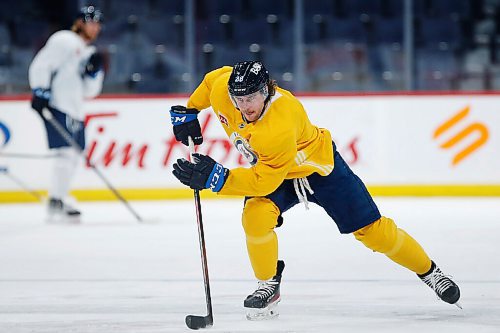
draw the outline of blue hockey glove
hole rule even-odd
[[[90,57],[85,67],[85,74],[86,74],[94,78],[95,78],[98,72],[103,69],[103,57],[101,53],[95,52]]]
[[[189,146],[188,137],[192,138],[195,145],[200,145],[203,141],[202,133],[200,124],[197,118],[199,111],[194,108],[187,108],[183,106],[178,105],[172,106],[170,110],[171,120],[173,127],[174,134],[177,141],[181,141],[184,145]]]
[[[47,108],[49,104],[50,96],[51,98],[51,93],[50,89],[36,88],[34,90],[33,88],[33,93],[31,103],[32,108],[41,114],[44,108]]]
[[[210,189],[214,192],[219,192],[223,187],[229,173],[229,170],[213,160],[211,157],[196,153],[193,156],[195,163],[192,163],[184,159],[178,159],[176,163],[173,164],[173,175],[185,185],[197,190]]]

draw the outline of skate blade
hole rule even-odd
[[[278,307],[279,300],[276,301],[269,305],[265,308],[259,309],[261,308],[245,308],[247,312],[246,313],[246,318],[251,321],[257,321],[268,320],[273,319],[279,316]]]

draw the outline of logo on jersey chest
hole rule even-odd
[[[235,132],[233,132],[230,137],[231,140],[236,148],[249,163],[250,165],[254,165],[258,162],[258,157],[256,153],[255,153],[246,139],[242,137],[239,133]]]

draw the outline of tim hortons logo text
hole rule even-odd
[[[456,152],[452,160],[452,165],[456,166],[486,143],[489,137],[489,133],[488,129],[484,124],[477,122],[473,122],[463,123],[463,121],[468,115],[470,111],[470,107],[468,105],[443,123],[434,131],[433,138],[437,139],[452,130],[457,130],[459,131],[451,136],[451,137],[440,144],[441,148],[446,150],[451,149],[468,138],[476,136],[475,140],[464,148]],[[462,124],[461,128],[457,127]]]
[[[150,133],[138,130],[131,133],[123,134],[123,130],[127,128],[126,122],[120,118],[121,114],[115,110],[110,112],[97,112],[88,115],[85,120],[87,139],[86,153],[88,161],[97,166],[104,168],[117,167],[123,169],[136,169],[146,171],[153,168],[161,168],[170,169],[177,158],[188,158],[189,154],[188,148],[175,139],[169,119],[165,119],[165,129],[158,133]],[[249,162],[238,150],[230,139],[222,135],[209,135],[220,126],[216,115],[207,111],[200,116],[200,120],[203,137],[203,144],[196,147],[197,152],[209,155],[226,167],[249,166]],[[351,166],[357,163],[359,154],[357,146],[358,137],[356,137],[343,145],[336,145]],[[116,131],[121,128],[121,132]]]
[[[133,164],[133,160],[135,159],[139,169],[145,168],[144,159],[149,148],[148,144],[139,144],[130,142],[118,143],[118,139],[110,139],[105,142],[99,138],[105,134],[108,122],[118,119],[118,112],[104,112],[102,113],[90,114],[85,117],[85,125],[87,129],[96,123],[96,132],[88,136],[92,138],[87,147],[87,166],[90,166],[90,163],[97,164],[107,167],[115,162],[124,167]]]

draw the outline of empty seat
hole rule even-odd
[[[428,15],[439,17],[448,17],[452,15],[458,14],[460,16],[469,16],[471,9],[471,4],[469,0],[434,0],[430,2]]]
[[[350,18],[344,19],[338,18],[334,18],[327,24],[328,34],[328,38],[336,42],[360,42],[366,40],[366,34],[363,25],[359,19],[355,18]]]
[[[97,41],[99,42],[103,41],[107,41],[111,42],[116,40],[120,34],[124,32],[127,27],[127,18],[107,18],[105,22],[103,23],[99,37]]]
[[[115,17],[126,16],[131,15],[144,16],[148,14],[150,10],[147,1],[123,0],[112,0],[109,6],[109,13],[104,13],[105,17]],[[170,2],[170,0],[164,2]]]
[[[271,37],[268,25],[264,17],[261,17],[253,19],[240,19],[234,26],[234,42],[238,45],[247,45],[253,43],[267,43],[270,41]]]
[[[294,36],[294,30],[293,21],[283,16],[269,15],[265,18],[267,23],[266,25],[268,41],[272,45],[280,47],[285,46],[290,46],[293,44]]]
[[[417,88],[425,90],[451,90],[454,84],[459,75],[459,68],[457,60],[453,52],[449,51],[429,49],[419,49],[416,54],[416,58]]]
[[[10,33],[8,29],[6,24],[0,23],[0,47],[8,45],[12,44],[11,43]]]
[[[174,24],[172,16],[163,16],[165,17],[154,18],[150,18],[146,20],[142,20],[139,25],[139,31],[143,33],[155,44],[169,44],[180,45],[180,40],[184,39],[183,32],[184,34],[183,24],[177,24],[179,25]]]
[[[48,22],[44,21],[28,20],[15,20],[14,27],[14,33],[13,44],[23,47],[32,47],[39,46],[43,45],[44,42],[50,35]]]
[[[295,77],[292,72],[289,71],[285,72],[278,72],[274,71],[271,69],[269,69],[271,79],[276,80],[279,87],[280,87],[287,90],[292,91],[296,88],[295,85]]]
[[[373,26],[374,38],[374,43],[403,43],[404,22],[400,17],[388,18],[379,17],[375,19]]]
[[[439,47],[445,43],[452,48],[457,48],[461,46],[462,42],[462,36],[460,26],[458,22],[449,18],[421,18],[419,26],[419,35],[418,35],[420,43],[425,47]]]
[[[304,0],[303,5],[304,16],[312,16],[316,14],[327,15],[325,16],[332,15],[334,12],[334,2],[332,1],[305,1]]]
[[[12,83],[17,86],[21,86],[28,87],[28,69],[30,64],[34,57],[34,50],[31,48],[22,48],[14,47],[11,54],[12,64],[11,71],[10,71]]]
[[[372,70],[378,74],[381,73],[388,72],[393,73],[388,75],[394,75],[398,72],[400,76],[405,70],[404,55],[402,48],[392,44],[382,44],[375,47],[369,48],[370,53],[368,59],[370,63]]]
[[[304,34],[303,32],[304,40],[305,44],[311,44],[323,42],[327,40],[328,34],[328,25],[330,21],[329,17],[325,15],[320,14],[316,14],[311,16],[306,16],[304,19]]]
[[[196,20],[196,40],[198,44],[213,43],[218,43],[228,41],[232,39],[232,36],[228,35],[231,33],[228,29],[232,29],[220,23],[218,19],[214,18],[210,18],[203,20]]]
[[[232,47],[225,44],[213,44],[210,52],[206,52],[202,45],[198,50],[197,65],[199,69],[198,73],[202,76],[206,73],[214,69],[224,66],[231,66],[240,61],[251,60],[256,60],[250,51],[248,45],[244,45],[236,47]]]
[[[272,0],[274,1],[266,0],[243,0],[243,4],[245,11],[248,10],[252,13],[252,16],[266,16],[264,15],[272,14],[291,17],[293,15],[294,1],[292,0]]]
[[[345,16],[349,17],[358,18],[361,14],[376,15],[380,15],[382,10],[381,9],[381,5],[380,0],[344,0],[342,5],[345,12]]]
[[[294,55],[291,43],[288,47],[279,47],[269,46],[263,49],[263,59],[262,59],[268,70],[278,72],[291,72],[293,69],[293,63]]]
[[[199,1],[196,3],[197,9],[197,17],[209,19],[220,16],[224,14],[233,16],[237,16],[241,15],[243,11],[242,6],[242,0],[206,0],[204,1]]]
[[[391,17],[402,18],[404,14],[404,1],[398,0],[380,0],[380,12],[381,16],[386,17]],[[413,1],[414,3],[420,1]]]
[[[150,8],[149,10],[152,15],[166,15],[170,16],[175,15],[184,15],[185,9],[185,0],[149,0]],[[133,1],[138,3],[142,1]]]
[[[313,47],[310,50],[306,65],[307,89],[315,91],[346,91],[359,89],[362,84],[368,69],[366,59],[366,48],[361,45],[347,47],[342,43],[335,43],[327,46]]]

